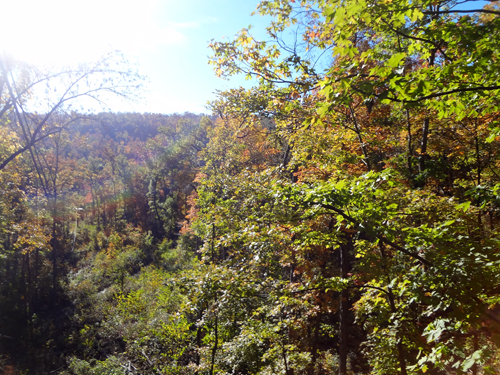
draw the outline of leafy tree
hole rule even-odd
[[[46,138],[63,130],[72,122],[77,104],[84,99],[89,99],[103,105],[108,95],[114,95],[124,98],[132,98],[137,97],[142,79],[137,73],[132,70],[121,55],[116,52],[106,54],[97,61],[76,67],[69,67],[57,70],[53,69],[44,69],[21,62],[4,53],[0,57],[0,120],[3,126],[11,129],[17,135],[17,143],[13,149],[1,156],[0,163],[0,170],[19,155],[29,150],[37,143]],[[58,121],[53,121],[55,115],[59,117]]]
[[[496,56],[497,12],[493,6],[471,11],[456,10],[457,3],[290,1],[262,1],[257,12],[275,17],[267,31],[272,41],[260,42],[246,28],[231,42],[212,42],[212,63],[220,76],[242,73],[259,78],[259,86],[247,92],[234,90],[222,93],[212,107],[226,123],[241,121],[241,130],[226,130],[235,135],[267,118],[287,148],[287,158],[279,165],[267,162],[246,170],[232,170],[213,158],[220,170],[218,180],[207,174],[200,197],[200,221],[206,224],[199,232],[205,239],[206,260],[216,261],[219,253],[243,256],[263,247],[278,254],[287,242],[295,255],[287,262],[275,263],[285,270],[289,267],[304,290],[335,291],[340,299],[336,314],[338,321],[337,348],[339,374],[347,373],[348,352],[345,336],[351,303],[358,323],[366,322],[365,352],[373,373],[408,373],[416,371],[475,371],[486,363],[495,347],[496,315],[489,301],[496,298],[497,287],[479,276],[496,277],[496,217],[484,210],[489,203],[478,204],[480,185],[497,186],[495,153],[488,142],[495,142],[497,77],[487,60]],[[288,242],[268,238],[278,223],[289,231]],[[320,262],[323,247],[337,253],[338,258]],[[333,56],[326,69],[321,71],[322,53]],[[298,37],[289,44],[285,32],[291,28]],[[230,148],[242,159],[246,151]],[[305,263],[315,272],[314,277],[306,272]],[[289,289],[295,296],[294,283],[291,277]],[[298,361],[293,369],[303,372]],[[238,267],[226,261],[225,268]],[[325,272],[335,266],[335,273]]]

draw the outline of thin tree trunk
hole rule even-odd
[[[414,176],[412,164],[413,156],[412,135],[410,118],[410,114],[409,109],[406,109],[407,123],[407,133],[408,131],[407,144],[408,151],[407,164],[409,173],[413,181],[413,176]]]
[[[54,216],[52,226],[52,236],[51,240],[52,254],[52,263],[53,267],[52,274],[52,282],[51,303],[51,307],[53,307],[55,303],[57,284],[57,255],[58,257],[57,231],[56,220]]]
[[[397,335],[397,342],[398,360],[400,365],[401,371],[400,370],[401,375],[407,375],[405,354],[402,340],[402,336],[400,332],[398,332]],[[397,312],[396,306],[395,305],[394,296],[391,288],[388,288],[388,297],[392,312],[394,313]]]
[[[216,313],[215,318],[215,340],[213,348],[212,347],[211,366],[210,375],[213,375],[214,373],[215,360],[216,354],[218,347],[218,316]]]
[[[421,145],[420,149],[419,166],[419,172],[423,172],[425,169],[425,160],[426,158],[428,138],[429,128],[430,119],[428,117],[424,119],[424,121],[422,130]]]
[[[372,166],[370,162],[367,148],[362,137],[360,128],[356,119],[354,111],[351,105],[352,104],[349,104],[349,108],[355,129],[356,134],[364,157],[363,161],[369,171],[372,170]]]
[[[350,305],[348,289],[343,289],[340,294],[339,342],[339,375],[347,375],[347,359],[348,349],[347,345],[348,331],[348,320]],[[340,245],[340,260],[342,277],[347,278],[351,267],[349,259],[349,253],[352,246],[352,242],[350,238],[348,238],[346,243]]]
[[[430,121],[429,117],[425,117],[422,130],[421,145],[419,161],[419,172],[422,173],[425,169],[425,161],[427,157],[427,150],[429,131],[429,127]],[[434,66],[437,49],[432,49],[429,59],[429,65],[430,67]]]
[[[398,360],[400,365],[401,371],[401,375],[407,375],[405,353],[402,338],[401,332],[398,332],[396,337],[397,341],[396,347],[398,354]],[[392,313],[396,313],[397,309],[395,303],[394,295],[391,288],[388,288],[387,295]],[[386,256],[383,243],[379,246],[382,258],[386,259]],[[385,264],[383,268],[385,272],[386,270]]]

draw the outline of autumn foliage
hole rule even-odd
[[[22,131],[41,123],[39,113],[23,126],[5,99],[0,146],[0,189],[1,251],[0,264],[0,362],[39,373],[82,374],[417,374],[494,374],[500,371],[499,199],[500,183],[498,76],[494,63],[498,60],[499,12],[494,3],[468,11],[455,2],[273,0],[260,2],[256,13],[273,17],[266,42],[258,40],[245,28],[230,42],[211,41],[211,63],[222,78],[241,73],[255,79],[255,87],[224,90],[209,105],[213,116],[103,113],[90,116],[67,112],[41,124],[39,138],[26,138]]]

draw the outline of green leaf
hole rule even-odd
[[[463,210],[461,211],[466,212],[469,208],[471,204],[471,202],[469,201],[463,203],[458,205],[457,208]]]
[[[401,61],[406,55],[405,53],[397,53],[393,55],[392,56],[386,63],[389,67],[394,68],[398,67]]]

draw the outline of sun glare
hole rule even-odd
[[[84,1],[56,0],[41,1],[37,0],[14,0],[2,5],[5,16],[0,24],[0,48],[6,50],[18,58],[35,64],[69,64],[92,59],[111,49],[119,49],[130,55],[138,55],[142,50],[154,48],[158,44],[168,44],[182,42],[183,34],[171,27],[161,27],[154,19],[155,8],[158,2],[154,0],[147,0],[139,2],[131,0],[88,0]]]

